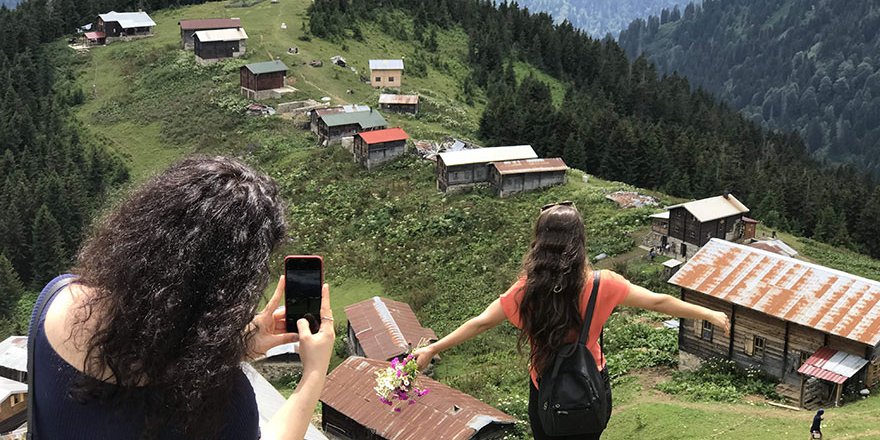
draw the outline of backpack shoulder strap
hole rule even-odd
[[[593,272],[593,280],[591,293],[584,318],[584,325],[581,331],[578,343],[582,345],[586,344],[588,337],[597,299],[600,282],[600,271],[597,270]]]
[[[56,281],[49,285],[44,296],[38,300],[35,306],[35,311],[30,324],[28,333],[27,370],[27,383],[28,387],[27,402],[27,420],[28,424],[27,439],[32,440],[36,438],[36,426],[34,418],[35,397],[34,388],[34,377],[35,369],[34,360],[35,356],[36,336],[39,324],[44,315],[47,306],[57,294],[73,281],[75,277],[69,276]]]

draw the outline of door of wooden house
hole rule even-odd
[[[680,253],[681,251],[681,256],[684,257],[687,255],[687,247],[685,243],[682,243]]]

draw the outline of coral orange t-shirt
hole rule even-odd
[[[600,284],[593,317],[586,345],[594,357],[600,370],[605,368],[605,360],[599,345],[599,336],[605,323],[616,306],[625,299],[631,286],[629,281],[613,271],[601,270]],[[506,291],[500,298],[501,305],[508,320],[518,328],[523,328],[519,310],[526,278],[521,278]],[[579,305],[581,317],[585,314],[588,301],[592,291],[593,275],[592,271],[586,276],[585,286],[581,294]],[[537,371],[530,365],[530,377],[537,388]],[[579,328],[576,334],[581,333]],[[576,340],[576,335],[572,340]]]

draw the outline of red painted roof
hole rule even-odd
[[[92,40],[102,39],[106,37],[105,33],[103,32],[86,32],[84,34],[87,39]]]
[[[368,144],[373,144],[404,140],[409,139],[407,134],[402,128],[389,128],[391,129],[386,129],[370,131],[358,133],[359,136]]]
[[[213,18],[210,19],[180,20],[179,25],[182,30],[205,30],[212,29],[235,28],[241,27],[240,18]]]
[[[866,365],[868,361],[857,356],[832,349],[828,347],[822,347],[815,352],[812,356],[808,358],[798,370],[799,373],[840,384],[844,383],[846,380],[854,375]]]

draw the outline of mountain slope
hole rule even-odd
[[[854,163],[875,173],[880,172],[880,27],[880,5],[876,2],[852,0],[828,1],[794,0],[710,0],[697,7],[689,6],[679,20],[660,25],[656,20],[636,20],[619,36],[621,44],[633,58],[643,52],[664,72],[684,74],[695,85],[709,90],[750,118],[771,127],[798,131],[815,154],[835,161]]]
[[[242,115],[243,101],[237,97],[238,67],[245,61],[230,61],[203,67],[192,62],[192,54],[177,50],[178,19],[225,15],[241,17],[251,39],[249,61],[261,61],[295,44],[303,54],[300,58],[283,55],[300,91],[286,99],[338,96],[350,102],[374,104],[377,92],[351,78],[349,71],[327,66],[326,58],[339,53],[360,69],[368,57],[385,53],[404,54],[410,60],[418,45],[393,37],[380,22],[363,28],[363,40],[300,40],[300,25],[308,0],[293,0],[274,5],[265,1],[249,8],[225,8],[223,2],[152,13],[159,25],[155,38],[109,45],[81,56],[74,64],[79,69],[78,84],[90,94],[76,113],[89,135],[125,155],[137,180],[157,171],[175,159],[194,152],[239,155],[277,179],[288,207],[291,240],[273,258],[272,269],[278,271],[284,254],[313,253],[324,255],[335,308],[381,293],[413,304],[423,323],[443,335],[490,303],[515,279],[538,207],[547,202],[572,199],[587,217],[590,256],[603,252],[612,255],[603,266],[640,254],[633,237],[645,231],[647,209],[623,210],[604,199],[604,193],[631,187],[570,172],[567,185],[501,200],[481,190],[466,194],[445,196],[434,189],[433,163],[407,156],[373,173],[357,168],[344,148],[318,148],[312,135],[281,117],[253,118]],[[624,311],[617,313],[606,331],[609,364],[615,373],[615,415],[605,439],[654,438],[676,432],[675,438],[759,438],[767,432],[792,432],[809,420],[809,415],[744,404],[696,403],[657,393],[649,383],[626,371],[654,365],[668,365],[675,352],[675,334],[659,329],[662,316]],[[443,355],[437,378],[525,420],[527,381],[523,357],[516,351],[516,331],[507,324]],[[420,92],[433,102],[419,118],[385,115],[417,138],[433,138],[445,133],[472,135],[486,98],[477,88],[473,107],[463,103],[467,46],[462,29],[453,26],[438,33],[449,69],[429,63],[426,78],[406,76],[406,89]],[[880,276],[880,262],[794,237],[788,239],[809,255],[813,246],[838,260],[837,267],[875,277]],[[840,411],[840,433],[855,435],[868,429],[860,418],[876,409],[878,398]],[[657,290],[664,289],[653,265],[641,276]],[[728,432],[716,432],[719,420],[733,427],[747,414],[751,423]],[[411,30],[412,18],[394,13],[390,17]],[[300,64],[311,59],[325,59],[325,68],[314,68]],[[681,200],[646,190],[668,204]],[[514,67],[520,77],[533,67],[520,64]]]
[[[560,22],[567,19],[574,26],[583,30],[596,37],[602,38],[609,34],[616,35],[635,19],[655,15],[666,18],[680,16],[680,8],[687,4],[689,0],[517,0],[519,5],[535,12],[545,12],[551,15],[555,21]]]

